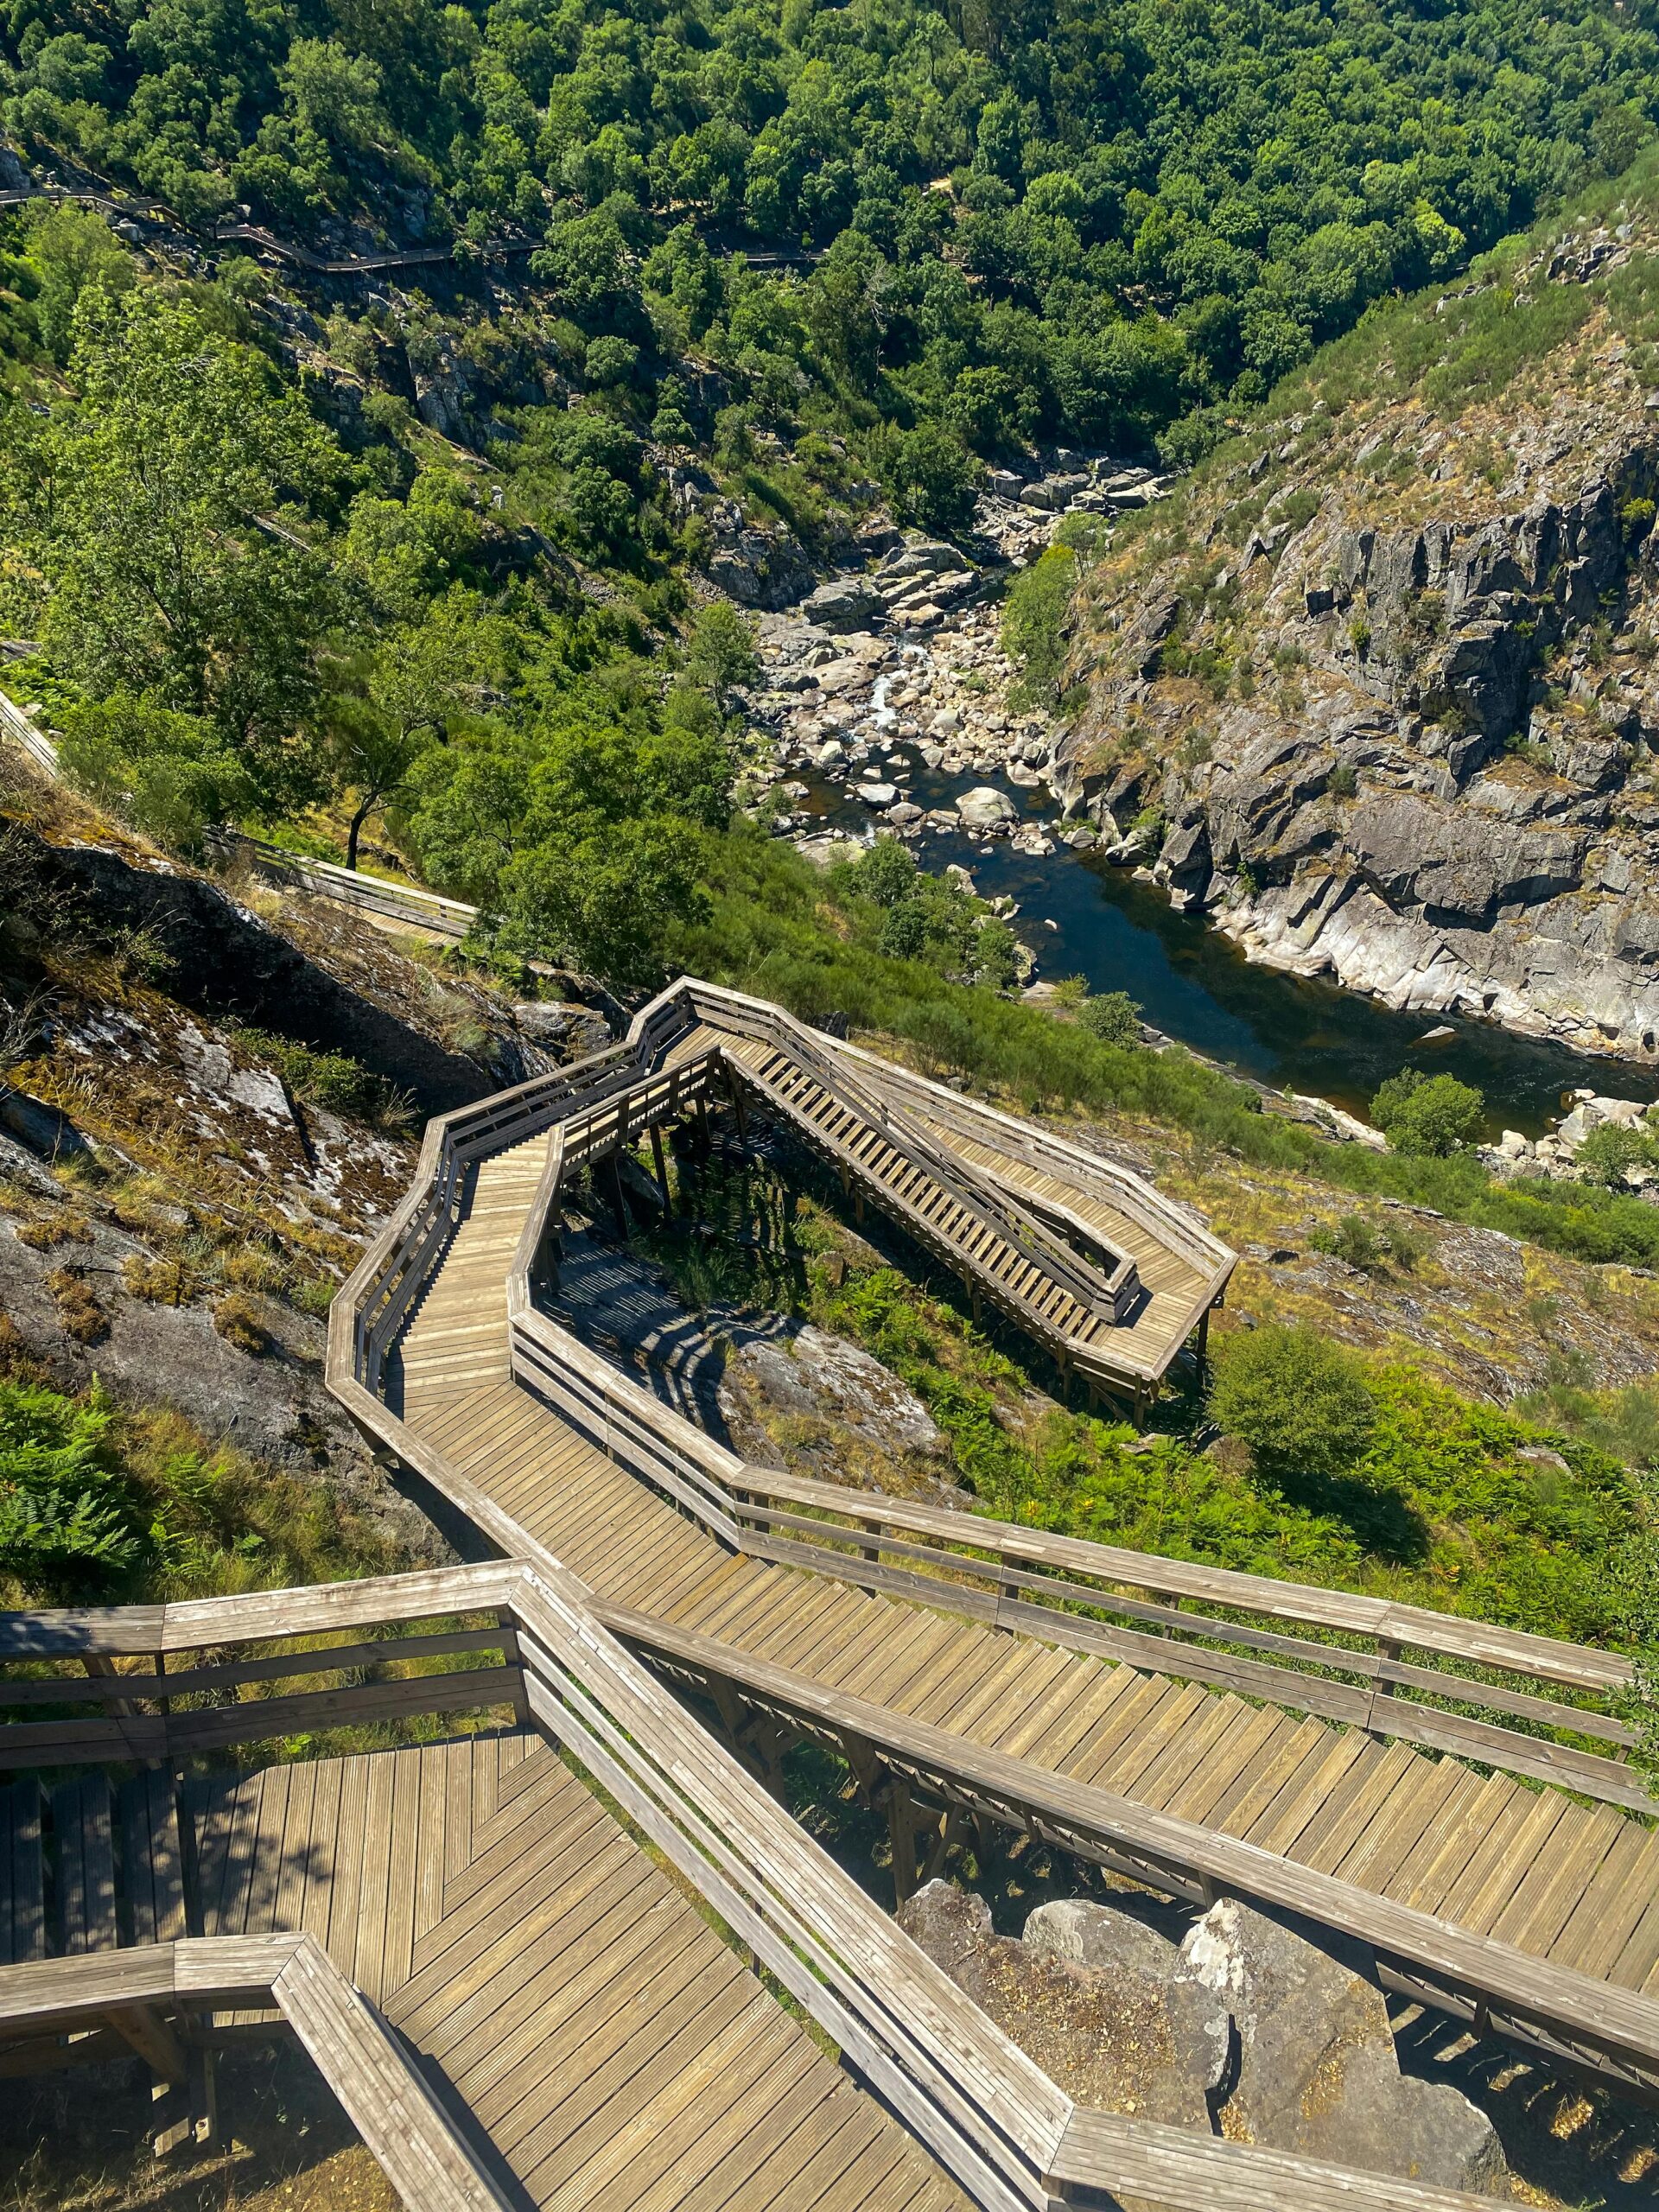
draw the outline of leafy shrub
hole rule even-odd
[[[1338,1258],[1348,1265],[1365,1272],[1376,1272],[1382,1268],[1389,1255],[1389,1244],[1364,1217],[1352,1213],[1343,1216],[1334,1226],[1317,1228],[1309,1236],[1309,1244],[1315,1249]]]
[[[1575,1154],[1575,1164],[1585,1180],[1611,1192],[1620,1189],[1630,1169],[1659,1165],[1659,1140],[1650,1132],[1607,1122],[1592,1130]]]
[[[317,1049],[257,1027],[245,1025],[233,1030],[236,1039],[250,1055],[275,1065],[295,1096],[325,1109],[381,1128],[398,1130],[408,1127],[413,1112],[407,1095],[347,1053]]]
[[[1367,1373],[1354,1355],[1331,1339],[1303,1328],[1273,1325],[1231,1337],[1218,1359],[1209,1395],[1210,1414],[1226,1434],[1236,1436],[1249,1447],[1255,1468],[1270,1478],[1328,1478],[1349,1472],[1369,1445],[1376,1422],[1376,1406]]]
[[[1420,1071],[1408,1067],[1384,1082],[1373,1098],[1370,1116],[1396,1151],[1410,1155],[1444,1158],[1464,1148],[1478,1135],[1485,1104],[1482,1092],[1446,1074],[1426,1077]]]
[[[1140,1024],[1143,1009],[1123,991],[1114,991],[1089,996],[1077,1009],[1077,1020],[1089,1034],[1103,1043],[1120,1046],[1138,1045],[1140,1039]]]
[[[109,1459],[110,1411],[99,1398],[77,1402],[46,1388],[0,1381],[0,1570],[52,1579],[69,1569],[95,1578],[130,1565],[139,1547]]]

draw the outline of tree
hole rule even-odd
[[[1217,1358],[1208,1401],[1211,1416],[1226,1434],[1237,1437],[1249,1447],[1255,1467],[1269,1480],[1326,1479],[1349,1471],[1366,1451],[1376,1423],[1376,1403],[1362,1363],[1344,1347],[1306,1328],[1274,1325],[1232,1336]]]
[[[1652,1132],[1608,1122],[1591,1131],[1573,1159],[1582,1179],[1615,1192],[1622,1187],[1630,1168],[1659,1166],[1659,1141]]]
[[[1077,556],[1063,546],[1051,545],[1014,580],[1005,604],[1000,635],[1003,651],[1020,670],[1020,690],[1027,699],[1052,703],[1058,694],[1066,652],[1065,628],[1077,575]]]
[[[0,467],[16,538],[25,543],[46,585],[39,634],[54,666],[94,702],[119,702],[125,742],[182,734],[179,715],[212,733],[188,747],[230,753],[254,803],[276,810],[315,791],[318,768],[302,730],[318,690],[312,648],[338,609],[328,563],[273,517],[273,510],[327,483],[338,467],[337,452],[294,392],[276,391],[257,358],[210,330],[194,311],[143,289],[115,298],[94,283],[77,306],[71,375],[77,392],[42,424],[19,406],[0,417]]]
[[[912,430],[892,430],[874,446],[877,467],[898,518],[938,532],[963,531],[971,525],[981,468],[955,432],[925,421]]]
[[[732,690],[758,683],[761,672],[753,622],[728,600],[715,600],[701,608],[694,622],[686,652],[686,673],[690,679],[708,692],[721,717],[729,711]]]
[[[1484,1113],[1484,1094],[1446,1073],[1426,1077],[1420,1071],[1407,1067],[1383,1083],[1371,1102],[1371,1118],[1395,1150],[1408,1155],[1444,1157],[1465,1148],[1478,1134]]]
[[[44,345],[59,365],[67,364],[73,342],[74,313],[83,294],[95,283],[112,297],[131,288],[136,276],[132,257],[98,213],[66,206],[55,207],[32,225],[29,255],[40,277],[34,310]]]
[[[362,832],[374,812],[404,792],[421,757],[439,735],[457,701],[455,677],[464,664],[464,644],[455,632],[475,610],[468,595],[457,592],[429,611],[425,622],[402,626],[391,633],[357,674],[361,686],[336,695],[328,704],[330,755],[339,785],[354,801],[348,825],[345,865],[355,871]]]
[[[467,728],[417,765],[411,832],[431,880],[486,909],[504,947],[519,953],[570,963],[626,989],[660,979],[675,931],[706,912],[704,833],[723,828],[729,816],[730,760],[719,738],[681,728],[664,733],[600,720],[570,702],[563,710],[572,718],[524,730],[491,722]]]

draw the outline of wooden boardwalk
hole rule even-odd
[[[58,1787],[46,1807],[33,1781],[0,1791],[0,1836],[7,1844],[3,1965],[202,1936],[216,1938],[308,1933],[416,2055],[428,2082],[523,2204],[607,2212],[699,2207],[709,2212],[957,2212],[965,2200],[912,2138],[839,2069],[538,1733],[517,1731],[174,1783],[166,1774],[143,1774],[114,1792],[100,1771]],[[276,2014],[245,2011],[214,2015],[218,2032],[270,2032]]]
[[[731,1074],[840,1172],[844,1185],[868,1195],[924,1248],[961,1274],[972,1293],[999,1307],[1067,1370],[1137,1397],[1160,1378],[1224,1288],[1230,1255],[1200,1231],[1173,1236],[1171,1220],[1148,1217],[1064,1147],[1052,1147],[1041,1162],[1029,1155],[1029,1135],[1002,1117],[963,1104],[902,1071],[766,1033],[723,1027],[706,1013],[662,1054],[664,1065],[684,1065],[718,1047]]]
[[[1659,1831],[1625,1815],[1367,1733],[994,1628],[936,1606],[894,1599],[735,1552],[609,1459],[511,1375],[504,1272],[541,1173],[548,1140],[541,1136],[481,1161],[454,1238],[401,1349],[401,1409],[421,1441],[463,1471],[524,1536],[562,1560],[601,1598],[1052,1771],[1116,1792],[1631,1991],[1659,1993]]]

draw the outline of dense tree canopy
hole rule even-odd
[[[1651,133],[1659,62],[1650,0],[1611,10],[1593,0],[1503,0],[1426,10],[1406,0],[1025,0],[995,10],[977,0],[858,0],[839,8],[791,0],[613,4],[613,0],[402,0],[370,9],[355,0],[13,0],[3,48],[9,124],[28,140],[124,175],[199,221],[240,204],[296,232],[344,214],[407,236],[480,238],[510,226],[546,240],[536,264],[575,315],[634,343],[651,335],[641,299],[696,340],[728,309],[728,350],[775,393],[810,340],[834,374],[858,391],[890,374],[899,415],[935,416],[982,454],[1036,427],[1105,442],[1151,434],[1209,399],[1251,397],[1384,292],[1438,277],[1586,176],[1618,171]],[[705,238],[829,249],[809,285],[757,287],[757,302],[724,302]],[[931,527],[950,471],[938,448],[898,448],[893,465]]]

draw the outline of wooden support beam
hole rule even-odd
[[[904,1904],[916,1890],[916,1827],[915,1810],[908,1783],[899,1777],[893,1777],[887,1799],[887,1815],[896,1908]]]
[[[137,2005],[113,2011],[107,2016],[109,2024],[150,2068],[159,2084],[183,2088],[188,2080],[189,2069],[184,2050],[173,2028],[149,2005]]]
[[[650,1127],[649,1135],[656,1179],[660,1191],[665,1219],[672,1219],[674,1212],[659,1124],[654,1122]]]

